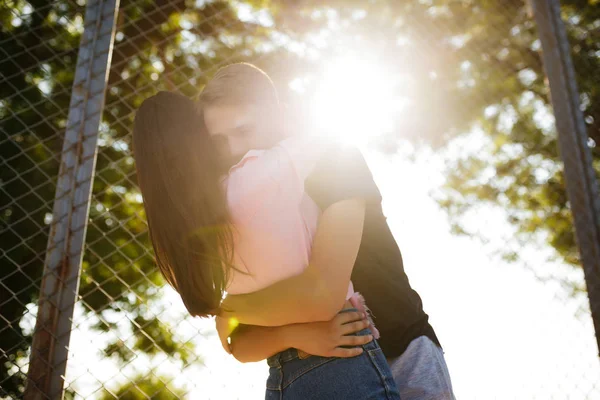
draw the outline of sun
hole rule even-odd
[[[349,57],[339,59],[326,63],[323,74],[317,78],[314,92],[311,98],[310,110],[313,124],[319,131],[331,136],[342,142],[357,145],[364,145],[371,139],[394,129],[394,122],[400,115],[405,106],[406,100],[401,93],[401,76],[390,74],[384,65]]]

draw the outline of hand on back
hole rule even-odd
[[[373,340],[372,335],[355,336],[354,334],[368,327],[369,323],[365,315],[358,312],[346,312],[338,314],[330,321],[295,324],[293,330],[293,339],[294,347],[301,351],[310,355],[314,355],[326,357],[336,357],[345,358],[357,356],[362,354],[363,350],[361,346],[370,342]],[[341,346],[351,347],[346,348]]]

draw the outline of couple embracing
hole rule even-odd
[[[266,388],[266,399],[454,399],[443,352],[417,292],[412,289],[404,270],[401,254],[382,211],[381,194],[360,151],[325,140],[316,132],[305,132],[285,113],[271,79],[260,69],[241,62],[221,68],[203,90],[198,103],[176,93],[162,92],[145,100],[135,116],[133,140],[137,172],[157,263],[167,282],[177,290],[191,315],[204,317],[214,315],[223,348],[243,363],[267,359],[270,368]]]

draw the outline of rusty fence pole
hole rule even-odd
[[[78,56],[55,196],[52,220],[43,273],[36,325],[34,333],[24,400],[62,399],[74,305],[77,297],[84,243],[90,204],[91,188],[96,161],[98,132],[104,105],[106,87],[112,53],[119,0],[87,0],[83,30]]]
[[[558,134],[559,151],[564,164],[564,170],[567,192],[574,220],[576,235],[584,273],[598,348],[600,351],[600,199],[596,175],[592,163],[592,157],[588,142],[588,137],[581,108],[575,73],[565,26],[560,13],[560,4],[558,0],[531,0],[542,46],[543,60],[550,87],[552,101]]]

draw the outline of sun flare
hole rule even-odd
[[[318,80],[311,103],[311,113],[316,127],[321,131],[331,135],[337,139],[344,142],[357,145],[368,143],[369,140],[379,135],[390,132],[394,129],[394,121],[404,107],[406,100],[401,94],[399,76],[388,73],[382,65],[352,58],[344,58],[327,63],[323,74]]]

